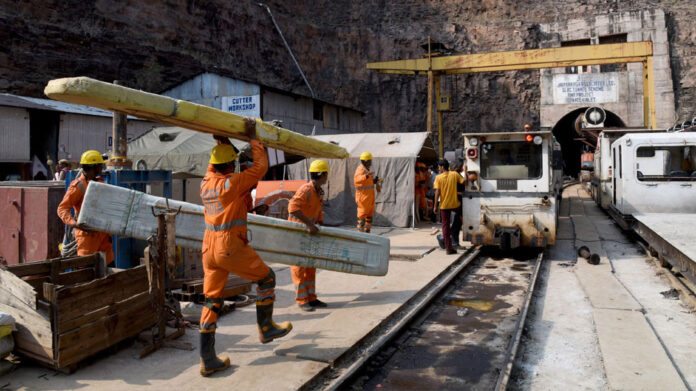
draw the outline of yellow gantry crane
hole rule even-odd
[[[652,42],[647,41],[623,43],[579,46],[539,49],[442,56],[433,56],[430,48],[431,42],[429,37],[427,58],[400,60],[368,63],[367,68],[383,74],[428,75],[428,99],[427,132],[432,133],[433,81],[435,85],[436,100],[440,102],[440,79],[441,75],[550,68],[576,66],[642,62],[643,69],[644,126],[657,129],[655,110],[655,95],[653,73],[653,53]],[[442,113],[438,111],[438,124],[439,156],[443,157]]]

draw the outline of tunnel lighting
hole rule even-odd
[[[526,141],[528,142],[532,142],[533,140],[533,136],[531,134],[527,134],[525,138]]]
[[[541,145],[543,140],[541,136],[538,135],[533,138],[533,140],[534,144],[539,145]]]
[[[474,137],[471,137],[469,140],[469,144],[472,146],[478,146],[479,142],[478,138]]]

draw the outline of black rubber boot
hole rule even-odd
[[[206,333],[200,333],[200,349],[201,363],[200,372],[202,376],[207,377],[215,372],[227,369],[230,365],[230,359],[227,357],[217,357],[215,351],[214,344],[215,346],[215,332],[208,332]]]
[[[277,338],[283,337],[292,330],[292,324],[289,322],[284,322],[280,325],[275,323],[272,318],[273,310],[273,303],[267,304],[261,304],[257,303],[256,307],[257,313],[257,321],[259,333],[259,339],[261,343],[268,343]]]

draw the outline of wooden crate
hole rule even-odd
[[[10,313],[17,321],[17,331],[15,335],[15,352],[35,360],[51,368],[70,371],[78,362],[127,338],[135,336],[158,321],[149,290],[149,284],[145,265],[125,270],[105,267],[104,257],[98,254],[87,256],[48,260],[0,268],[0,312]]]

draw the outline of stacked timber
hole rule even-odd
[[[388,272],[390,239],[376,235],[328,227],[319,227],[319,233],[312,235],[307,232],[304,224],[248,213],[248,242],[264,261],[357,274],[380,276]],[[203,206],[179,201],[168,200],[133,190],[92,181],[87,188],[79,217],[77,222],[90,229],[145,240],[156,233],[157,221],[153,214],[153,210],[170,208],[181,211],[176,219],[176,244],[185,248],[201,249],[205,228]]]
[[[50,80],[44,91],[49,98],[66,102],[90,106],[132,115],[141,118],[212,134],[240,139],[246,141],[243,117],[207,106],[129,88],[84,77]],[[264,145],[307,157],[346,158],[350,155],[344,148],[257,120],[257,137]]]
[[[139,333],[155,324],[157,320],[149,290],[149,285],[145,265],[126,270],[108,268],[101,253],[88,256],[48,260],[4,267],[0,270],[0,311],[11,315],[16,319],[15,352],[35,360],[48,367],[69,372],[80,361]]]

